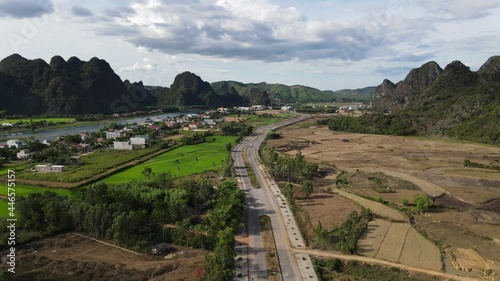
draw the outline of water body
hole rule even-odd
[[[46,140],[53,140],[60,136],[77,134],[85,132],[93,132],[98,131],[111,123],[124,124],[131,124],[145,122],[149,117],[152,121],[156,118],[160,118],[164,119],[167,117],[175,117],[186,113],[182,113],[178,112],[176,113],[162,114],[149,116],[137,117],[132,118],[128,119],[116,120],[104,120],[101,122],[91,125],[77,126],[68,128],[64,128],[52,130],[47,130],[36,132],[27,132],[11,134],[1,134],[0,138],[4,139],[21,138],[28,138],[33,137],[39,141]]]

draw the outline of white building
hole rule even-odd
[[[149,140],[149,136],[145,135],[137,135],[134,137],[130,138],[130,143],[133,145],[142,145],[142,146],[146,145],[147,141]]]
[[[106,134],[106,139],[115,139],[121,137],[125,136],[123,131],[112,131],[114,132],[107,131]]]
[[[290,111],[292,108],[293,107],[287,106],[282,106],[281,109],[283,111]]]
[[[133,150],[133,145],[129,142],[131,141],[123,142],[119,142],[115,141],[114,144],[114,149],[121,150]]]
[[[17,153],[17,159],[26,159],[30,157],[31,155],[30,150],[19,150],[21,151]]]
[[[8,139],[7,144],[11,149],[11,147],[15,147],[19,149],[22,148],[23,144],[20,140],[16,139],[12,139],[14,140],[9,140]]]
[[[36,165],[35,168],[36,172],[45,173],[60,173],[65,171],[65,166],[63,165]]]

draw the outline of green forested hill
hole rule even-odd
[[[358,118],[337,118],[330,122],[330,129],[358,132],[403,135],[435,135],[500,145],[500,57],[496,56],[491,58],[476,72],[471,71],[468,67],[457,61],[452,62],[442,71],[429,71],[429,64],[413,70],[405,80],[395,85],[386,80],[374,93],[374,108],[388,113],[368,114]],[[432,73],[432,79],[423,80],[419,73]],[[412,85],[411,91],[397,91],[403,85]]]
[[[375,87],[369,87],[361,89],[351,90],[329,91],[322,91],[315,88],[299,85],[289,86],[281,84],[255,83],[246,84],[234,81],[220,81],[212,83],[212,86],[216,92],[221,92],[230,87],[234,87],[238,93],[245,97],[251,96],[251,93],[255,92],[255,89],[268,93],[270,101],[273,103],[291,103],[332,102],[336,101],[340,102],[359,101],[367,101],[371,99]]]

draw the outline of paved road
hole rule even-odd
[[[259,217],[264,214],[270,216],[283,280],[317,280],[310,258],[308,254],[298,254],[294,253],[293,247],[304,247],[304,243],[292,214],[279,192],[278,187],[259,163],[258,150],[270,130],[304,120],[306,116],[273,125],[260,128],[252,135],[246,138],[234,148],[233,155],[238,181],[247,198],[247,213],[246,230],[248,237],[248,280],[267,280],[266,263],[260,228]],[[244,152],[254,173],[261,188],[252,188],[247,173],[243,159]]]

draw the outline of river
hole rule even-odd
[[[76,126],[67,128],[56,129],[52,130],[46,130],[35,132],[27,132],[11,134],[0,134],[0,139],[24,138],[28,138],[33,137],[39,141],[46,140],[53,140],[60,136],[69,135],[73,135],[78,134],[84,132],[93,132],[98,131],[111,123],[124,124],[131,124],[145,122],[148,117],[152,120],[159,117],[163,119],[167,117],[173,117],[178,116],[182,114],[188,114],[184,113],[176,112],[178,113],[161,114],[149,116],[137,117],[132,118],[128,119],[114,120],[104,120],[98,123],[91,125]]]

